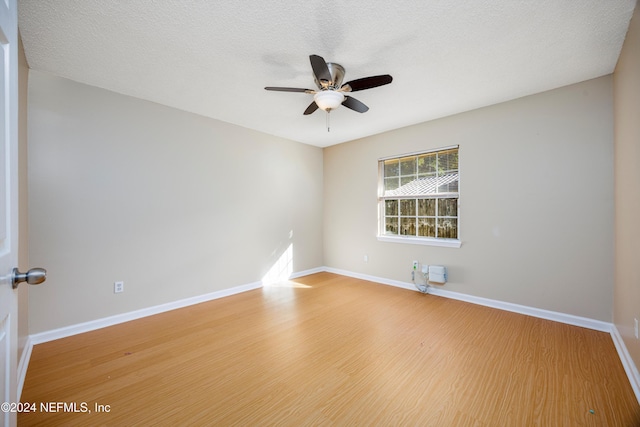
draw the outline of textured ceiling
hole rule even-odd
[[[174,0],[19,0],[19,24],[30,68],[293,140],[323,147],[606,75],[613,72],[635,4],[635,0],[472,0],[398,1],[364,0],[311,2],[283,0],[240,1]],[[313,99],[310,94],[264,91],[265,86],[315,88],[308,55],[316,54],[346,67],[345,81],[380,74],[392,74],[394,83],[352,94],[371,108],[363,114],[341,107],[331,113],[331,132],[326,132],[326,113],[319,110],[308,116],[301,114]]]

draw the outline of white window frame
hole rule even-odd
[[[462,243],[460,232],[460,168],[458,164],[458,191],[454,193],[446,193],[430,194],[428,199],[457,198],[457,238],[449,238],[429,237],[385,234],[385,200],[406,199],[419,199],[424,197],[411,195],[406,197],[398,196],[384,196],[384,162],[393,159],[399,159],[433,153],[442,152],[453,149],[458,149],[458,155],[461,148],[457,145],[440,148],[391,156],[378,159],[378,224],[377,239],[384,242],[401,243],[423,245],[446,247],[460,248]]]

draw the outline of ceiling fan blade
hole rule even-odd
[[[332,79],[331,74],[325,60],[321,57],[317,55],[310,55],[310,60],[313,72],[315,76],[318,81],[331,81]]]
[[[312,114],[314,112],[318,109],[318,105],[314,102],[311,103],[304,112],[303,114],[306,115]]]
[[[342,103],[344,106],[360,113],[363,113],[369,110],[369,107],[367,106],[363,103],[354,98],[349,96],[345,96],[345,100]]]
[[[372,88],[388,84],[392,82],[392,76],[388,75],[377,75],[379,76],[374,76],[353,80],[344,84],[341,88],[342,89],[353,92]],[[350,90],[346,87],[350,87]]]
[[[309,89],[298,88],[284,87],[265,87],[266,90],[274,91],[293,92],[316,93],[314,92],[316,91]]]

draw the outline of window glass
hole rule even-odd
[[[457,147],[383,160],[380,163],[380,182],[382,187],[379,191],[379,206],[381,217],[381,235],[395,235],[429,239],[459,239],[459,151]]]

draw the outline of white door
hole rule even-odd
[[[0,180],[0,388],[0,404],[4,402],[16,402],[17,390],[16,369],[17,363],[17,293],[13,288],[11,282],[12,269],[17,266],[18,218],[18,173],[17,169],[18,161],[17,155],[18,143],[18,113],[17,0],[0,0]],[[16,413],[0,411],[2,426],[16,425]]]

